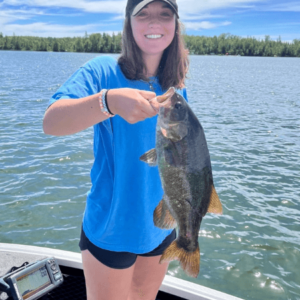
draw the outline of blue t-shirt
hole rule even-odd
[[[171,231],[158,228],[153,224],[153,212],[163,196],[163,191],[157,167],[150,167],[139,159],[142,154],[155,147],[155,135],[157,116],[134,124],[130,124],[118,115],[94,125],[94,156],[95,160],[90,173],[92,186],[87,196],[86,206],[83,218],[83,230],[90,241],[95,245],[106,250],[131,252],[138,254],[149,252],[157,247]],[[116,60],[108,56],[100,56],[88,62],[71,76],[59,89],[49,101],[49,105],[60,99],[76,99],[99,93],[102,89],[131,88],[150,91],[150,84],[141,80],[135,81],[127,79],[122,72]],[[155,76],[153,86],[156,94],[160,95],[164,93]],[[176,91],[186,99],[186,89]]]

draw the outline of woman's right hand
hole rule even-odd
[[[150,104],[149,100],[151,100],[157,96],[154,92],[147,91],[128,88],[121,88],[119,89],[112,89],[108,91],[107,96],[107,104],[109,109],[112,113],[120,116],[124,119],[129,123],[133,124],[146,119],[146,118],[150,118],[156,115],[158,111],[158,109],[155,105],[154,101]]]

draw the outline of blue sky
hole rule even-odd
[[[282,41],[291,41],[295,39],[300,39],[300,1],[266,0],[177,0],[179,8],[180,19],[185,26],[186,34],[212,36],[227,33],[244,37],[251,36],[262,40],[267,34],[274,40],[281,36]],[[109,33],[122,31],[126,4],[126,0],[95,1],[89,0],[0,0],[0,31],[5,35],[26,35],[48,37],[65,37],[84,36],[84,32],[90,33],[105,32]]]

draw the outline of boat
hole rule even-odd
[[[73,252],[48,248],[25,245],[0,243],[0,280],[13,267],[18,267],[22,265],[26,262],[30,265],[42,260],[46,260],[50,263],[50,258],[55,258],[63,277],[62,283],[58,286],[46,294],[42,296],[41,300],[66,300],[70,299],[75,300],[82,300],[86,299],[86,293],[84,276],[83,272],[81,254]],[[186,299],[191,300],[241,300],[243,299],[212,289],[190,282],[181,279],[166,275],[159,290],[156,300],[182,300]],[[10,300],[6,293],[0,291],[0,300]],[[21,296],[19,299],[23,299]],[[29,300],[32,298],[26,298]]]

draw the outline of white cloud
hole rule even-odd
[[[92,24],[88,25],[68,26],[62,25],[50,24],[39,22],[28,24],[23,25],[19,24],[7,24],[1,27],[4,29],[3,32],[6,35],[13,35],[14,32],[19,36],[28,36],[51,37],[82,37],[86,30],[89,34],[94,33],[102,33],[104,32],[110,34],[114,33],[110,30],[106,31],[102,29],[102,30],[96,25]],[[116,34],[119,32],[114,32]]]
[[[76,0],[27,0],[26,2],[23,0],[4,0],[3,4],[14,6],[18,6],[23,5],[37,7],[61,7],[78,9],[86,12],[93,13],[120,13],[125,12],[125,8],[126,2],[125,0],[96,1]]]
[[[123,15],[126,13],[122,14],[121,14],[111,18],[111,21],[115,21],[122,20],[124,21],[125,20],[125,16]]]
[[[277,11],[294,12],[300,12],[300,3],[298,2],[292,2],[290,3],[286,2],[284,3],[272,6],[266,9],[268,11]]]
[[[226,8],[235,7],[242,8],[249,7],[249,3],[252,3],[265,2],[265,0],[208,0],[204,1],[194,0],[178,0],[179,12],[185,16],[186,15],[199,13],[208,12],[215,10]]]
[[[54,16],[52,15],[59,16],[70,16],[70,14],[58,14],[48,13],[44,11],[41,9],[26,9],[28,10],[22,9],[1,9],[0,12],[0,25],[11,23],[12,23],[18,20],[29,20],[34,17],[39,16],[46,16],[44,15],[50,16]],[[71,15],[73,16],[80,15],[75,13]],[[1,8],[1,3],[0,6]]]
[[[220,15],[204,14],[191,14],[184,16],[184,20],[187,21],[199,20],[208,19],[212,19],[223,18],[226,16],[224,15]]]
[[[103,31],[108,25],[113,26],[112,22],[117,23],[113,28],[118,28],[122,29],[122,20],[124,20],[126,0],[25,0],[0,0],[0,31],[7,35],[10,35],[14,32],[20,35],[51,36],[55,37],[70,36],[82,36],[85,31],[90,33]],[[283,2],[279,5],[270,0],[188,0],[178,0],[180,18],[187,30],[200,30],[211,29],[232,24],[228,20],[231,14],[237,14],[241,7],[243,12],[252,9],[259,11],[300,11],[300,5],[299,1],[291,0],[292,2]],[[43,18],[36,18],[45,15],[63,16],[63,14],[55,13],[65,7],[66,9],[62,11],[71,11],[68,16],[77,14],[86,15],[90,13],[110,13],[111,18],[109,21],[99,22],[101,24],[92,24],[72,26],[46,23]],[[14,24],[21,20],[28,20],[27,24],[31,19],[34,23],[22,25]],[[66,10],[70,8],[75,10]],[[13,7],[17,8],[14,11]],[[33,17],[36,17],[34,22]]]
[[[186,29],[199,30],[207,29],[211,29],[216,28],[222,26],[227,26],[233,23],[229,22],[214,23],[206,21],[201,21],[203,22],[183,22],[184,25]]]
[[[1,9],[0,12],[0,25],[13,22],[17,20],[24,20],[29,19],[33,16],[37,14],[42,14],[42,11],[33,9],[29,10],[20,10],[22,9],[14,10],[10,9],[6,10]]]
[[[18,6],[23,5],[37,7],[59,7],[72,8],[91,13],[119,13],[125,14],[126,0],[102,0],[98,1],[84,0],[3,0],[3,4],[14,6]],[[181,17],[184,18],[191,14],[200,14],[204,12],[209,12],[214,10],[233,7],[242,8],[251,8],[250,4],[255,3],[261,2],[265,2],[268,0],[208,0],[204,1],[196,0],[178,0],[179,12]]]
[[[33,7],[24,6],[25,1],[13,0],[4,0],[4,2],[0,3],[0,31],[5,35],[12,35],[15,33],[22,36],[27,35],[31,36],[50,37],[65,37],[82,36],[86,30],[89,34],[97,32],[105,32],[111,34],[115,31],[110,30],[104,30],[109,26],[117,29],[119,24],[115,25],[120,19],[121,13],[117,14],[105,22],[100,22],[97,24],[90,24],[70,25],[54,24],[47,22],[43,22],[40,17],[47,15],[64,16],[64,14],[54,13],[44,8],[39,6],[42,2],[44,6],[58,5],[58,1],[55,0],[51,1],[28,0],[25,5],[29,4]],[[73,7],[82,5],[84,1],[69,1],[65,0],[63,1],[59,1],[59,4],[72,6],[72,2],[76,4]],[[110,2],[115,5],[123,1],[102,1],[101,5]],[[29,23],[31,19],[35,18],[38,16],[41,21]],[[28,24],[16,24],[21,20],[28,20]],[[112,9],[108,7],[108,8],[102,10],[108,11]],[[92,9],[92,5],[86,8],[88,9]],[[17,6],[15,10],[12,7],[13,5]],[[101,8],[98,4],[98,12]],[[77,13],[72,13],[73,17]],[[10,5],[8,9],[7,3]],[[22,3],[23,5],[18,6],[18,5]]]
[[[208,20],[219,18],[224,18],[228,16],[222,15],[218,14],[214,15],[213,12],[215,11],[229,8],[242,9],[246,10],[251,9],[256,6],[253,4],[264,2],[268,0],[208,0],[204,1],[196,0],[177,0],[178,2],[180,17],[182,21],[186,24],[188,24],[187,28],[191,28],[208,29],[223,26],[230,25],[226,22],[217,25],[213,23],[207,21]],[[188,22],[194,20],[197,21],[204,20],[206,19],[206,23],[198,22],[199,25],[190,23]]]

